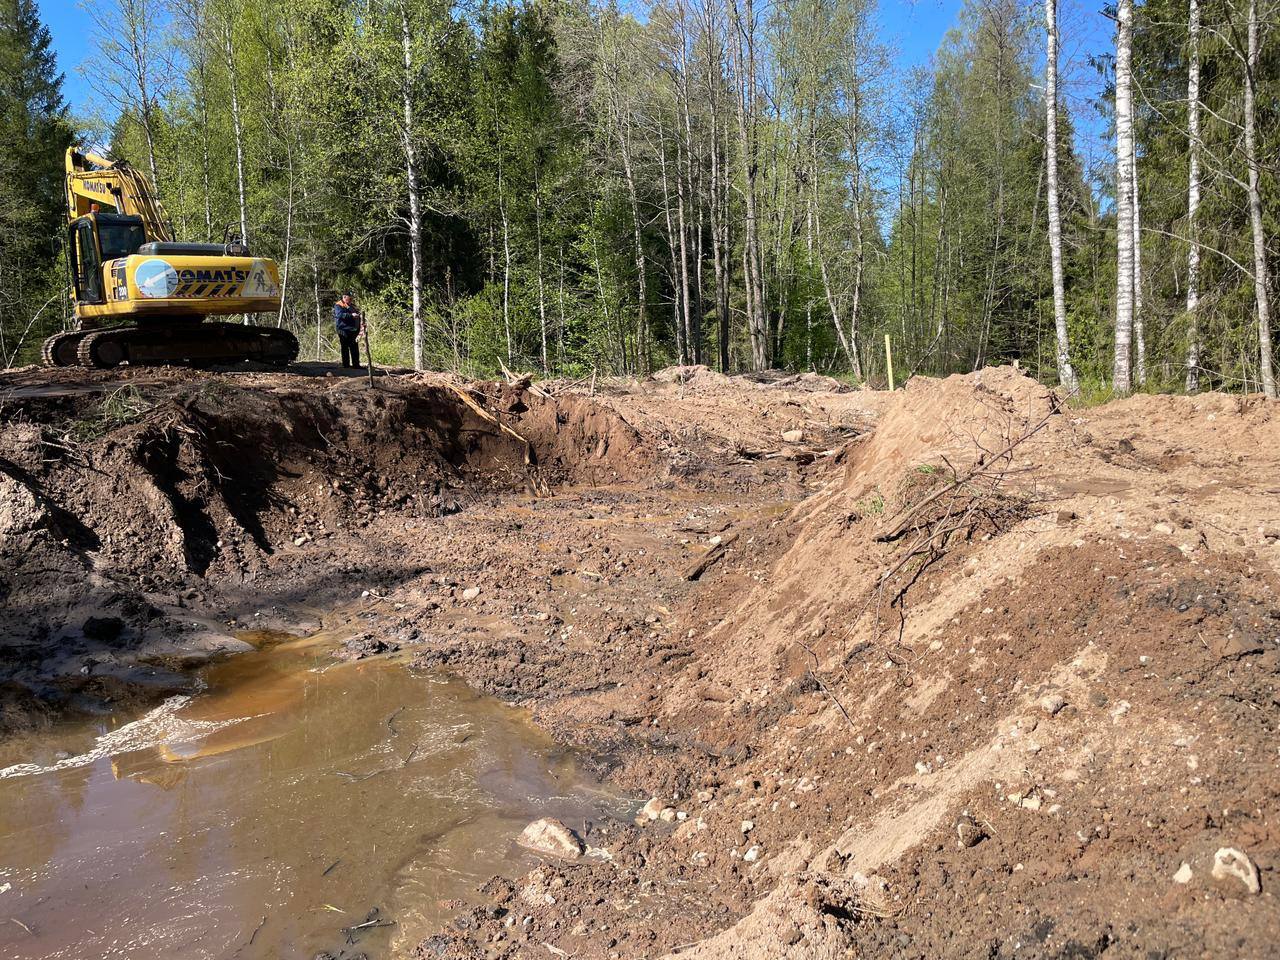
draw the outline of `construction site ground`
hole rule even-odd
[[[190,684],[201,665],[249,648],[237,633],[268,628],[303,634],[338,611],[355,625],[342,656],[405,657],[532,710],[536,722],[581,753],[612,789],[636,798],[632,819],[570,824],[590,851],[487,883],[409,953],[418,957],[940,958],[1269,957],[1280,940],[1279,877],[1280,427],[1273,402],[1233,396],[1139,396],[1080,411],[1010,367],[940,380],[916,377],[897,392],[852,390],[818,376],[725,377],[701,367],[669,369],[643,381],[467,382],[447,375],[398,373],[369,382],[312,366],[296,372],[24,369],[0,374],[0,732],[9,737],[102,709],[141,709]]]

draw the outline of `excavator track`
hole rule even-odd
[[[126,362],[133,366],[176,364],[201,364],[234,363],[247,360],[282,366],[295,361],[300,347],[292,332],[278,328],[207,322],[196,324],[160,327],[122,327],[96,331],[82,335],[77,347],[77,362],[84,367],[110,368]]]
[[[46,339],[42,346],[42,360],[46,366],[60,367],[75,366],[78,362],[78,347],[83,338],[88,334],[84,331],[70,331],[53,335]]]

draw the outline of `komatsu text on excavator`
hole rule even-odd
[[[230,236],[222,244],[175,242],[165,211],[145,177],[123,161],[113,161],[72,148],[66,154],[66,195],[69,219],[68,256],[76,329],[51,336],[43,345],[44,362],[54,366],[112,367],[126,362],[132,365],[228,363],[249,359],[283,366],[296,359],[299,344],[291,332],[278,328],[227,322],[206,322],[208,317],[279,311],[282,290],[275,262],[252,256],[240,237]]]

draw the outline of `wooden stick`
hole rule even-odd
[[[728,547],[739,537],[736,532],[723,538],[721,542],[712,547],[684,573],[684,580],[689,581],[694,581],[698,579],[715,563],[724,555]]]
[[[375,387],[374,378],[374,367],[367,329],[367,324],[362,322],[361,329],[363,336],[366,354],[367,368],[370,389]]]

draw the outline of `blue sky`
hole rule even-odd
[[[1088,55],[1106,51],[1112,44],[1112,23],[1101,15],[1100,4],[1081,5],[1081,0],[1059,0],[1062,49],[1063,91],[1078,127],[1077,147],[1088,160],[1106,157],[1105,126],[1087,101],[1098,94],[1099,81],[1087,64]],[[905,68],[927,64],[948,30],[955,24],[964,0],[879,0],[883,40],[896,50],[899,65]],[[102,113],[93,91],[78,68],[93,52],[87,18],[78,0],[37,0],[43,17],[50,29],[61,70],[65,73],[64,92],[76,116],[87,117]]]

